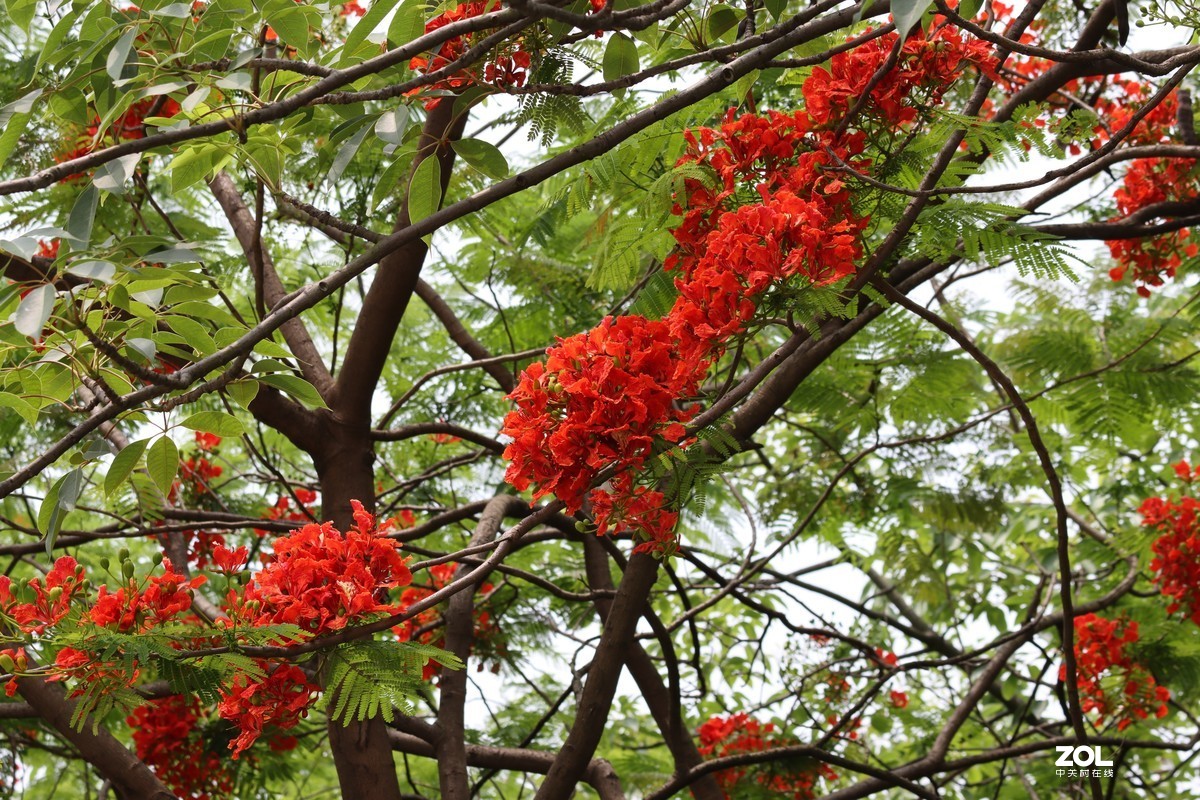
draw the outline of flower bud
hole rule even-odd
[[[123,561],[122,566],[122,574],[127,579],[131,579],[134,575],[135,570],[132,562],[128,561]]]
[[[123,547],[119,550],[118,555],[118,560],[122,562],[129,561],[130,553],[128,549]]]
[[[98,562],[101,569],[105,570],[109,570],[111,564],[110,560],[106,557],[101,557]]]
[[[13,658],[6,652],[4,653],[0,653],[0,670],[6,673],[13,673],[16,669],[16,665]]]

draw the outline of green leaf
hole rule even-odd
[[[374,127],[375,134],[383,141],[389,144],[398,145],[402,143],[409,121],[409,108],[402,105],[391,111],[386,112],[379,117]]]
[[[21,27],[21,29],[28,33],[30,25],[35,14],[37,4],[35,0],[6,0],[5,5],[10,18]]]
[[[275,387],[280,390],[311,407],[326,408],[327,406],[316,390],[311,384],[295,375],[276,373],[260,376],[259,382]]]
[[[169,327],[181,335],[195,350],[203,355],[208,355],[215,352],[217,348],[206,326],[189,317],[177,316],[170,316],[166,321]]]
[[[486,176],[498,180],[505,178],[509,175],[509,166],[506,159],[499,149],[486,141],[468,138],[452,142],[452,146],[456,153],[463,158],[466,162]]]
[[[624,34],[615,33],[610,36],[603,58],[603,76],[605,81],[612,81],[637,72],[639,68],[639,60],[636,42]]]
[[[306,15],[298,8],[285,6],[266,14],[266,21],[276,32],[282,42],[299,48],[306,47],[310,38],[308,21]]]
[[[168,495],[177,473],[179,462],[178,448],[169,436],[163,435],[156,440],[146,453],[146,465],[147,471],[156,486],[164,497]]]
[[[82,488],[82,473],[77,467],[63,476],[54,484],[44,499],[38,515],[38,528],[44,535],[47,557],[51,556],[58,533],[67,514],[74,509]]]
[[[69,215],[66,230],[72,243],[72,250],[82,250],[87,248],[90,243],[93,225],[98,203],[99,193],[94,185],[89,185],[78,197]]]
[[[932,0],[893,0],[891,7],[897,33],[903,38],[918,24],[925,11],[932,6]]]
[[[354,157],[362,143],[372,128],[368,125],[364,125],[358,132],[341,144],[332,164],[324,180],[325,185],[330,186],[335,185]]]
[[[983,0],[961,0],[956,12],[964,18],[970,20],[976,16],[982,8]]]
[[[425,34],[425,5],[424,0],[405,0],[400,6],[389,25],[387,36],[389,43],[394,47],[402,46]]]
[[[241,435],[244,431],[242,424],[237,418],[230,414],[218,411],[201,411],[190,416],[181,423],[184,427],[194,430],[212,433],[222,437],[236,437]]]
[[[441,202],[440,165],[436,157],[426,157],[416,168],[410,182],[408,194],[408,213],[410,224],[414,224],[436,212]]]
[[[30,291],[21,301],[14,315],[14,325],[17,331],[28,337],[36,339],[40,337],[54,307],[57,295],[54,287],[50,284],[43,284]]]
[[[16,147],[28,126],[32,114],[24,113],[14,114],[2,127],[3,131],[0,135],[0,166],[4,165]]]
[[[146,449],[149,440],[141,439],[130,443],[115,456],[105,477],[104,488],[106,496],[111,496],[125,481],[136,467]]]
[[[358,48],[384,19],[396,4],[398,0],[375,0],[370,6],[366,14],[362,16],[346,38],[343,50],[343,54],[353,54]]]
[[[256,396],[260,387],[257,380],[239,380],[227,385],[226,390],[230,397],[240,406],[247,409]]]
[[[106,72],[115,84],[119,85],[136,77],[138,68],[137,53],[132,47],[139,30],[132,26],[122,34],[109,52],[106,59]]]
[[[736,26],[739,21],[739,14],[728,6],[721,5],[714,7],[707,19],[708,33],[710,41],[714,41],[718,39],[725,33]]]
[[[6,407],[15,411],[31,426],[36,424],[39,414],[39,409],[20,396],[6,392],[0,392],[0,407]]]
[[[134,153],[113,160],[103,165],[96,171],[93,182],[97,188],[114,193],[123,194],[125,185],[133,174],[141,158],[141,154]]]

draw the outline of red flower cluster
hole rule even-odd
[[[48,242],[44,240],[39,239],[38,245],[38,249],[35,254],[38,257],[50,259],[56,259],[59,253],[61,243],[61,239],[54,239]]]
[[[1150,287],[1163,285],[1164,277],[1174,277],[1184,257],[1195,257],[1200,250],[1190,239],[1189,230],[1185,230],[1139,239],[1113,240],[1106,242],[1117,265],[1109,273],[1114,281],[1121,281],[1130,270],[1140,296],[1150,296]],[[1126,171],[1122,186],[1114,194],[1120,218],[1128,216],[1150,205],[1169,202],[1182,202],[1194,199],[1198,190],[1197,176],[1190,160],[1166,158],[1135,159]]]
[[[668,551],[678,516],[662,493],[639,485],[634,477],[662,445],[683,442],[701,381],[730,338],[744,331],[770,288],[800,280],[810,284],[827,284],[850,276],[861,253],[860,238],[869,220],[853,210],[849,191],[839,177],[842,163],[864,170],[865,133],[837,134],[835,130],[874,70],[883,64],[895,35],[834,57],[830,71],[817,70],[803,87],[808,111],[726,117],[720,128],[685,133],[688,149],[679,166],[698,166],[716,175],[714,184],[688,177],[676,213],[683,217],[674,233],[678,246],[664,266],[681,274],[675,281],[681,296],[661,321],[635,316],[607,318],[592,331],[564,339],[548,350],[546,362],[527,367],[510,397],[518,406],[506,418],[501,432],[513,438],[504,455],[511,461],[505,478],[520,491],[534,486],[534,498],[553,493],[574,513],[590,499],[600,533],[632,530],[643,540],[638,549]],[[937,104],[955,74],[970,63],[988,71],[994,66],[985,44],[964,42],[956,30],[935,26],[929,34],[909,38],[897,66],[873,92],[865,110],[891,127],[915,119],[917,107]],[[604,487],[588,491],[602,473],[610,479]],[[755,187],[749,198],[738,194],[745,186]]]
[[[1145,526],[1155,529],[1161,534],[1152,545],[1154,557],[1149,566],[1162,593],[1171,599],[1166,611],[1172,614],[1181,609],[1195,623],[1200,625],[1200,527],[1197,523],[1200,501],[1186,496],[1176,501],[1155,497],[1147,499],[1139,509]],[[1198,476],[1186,461],[1175,465],[1176,474],[1188,484]]]
[[[1166,703],[1170,696],[1168,688],[1158,685],[1152,674],[1129,653],[1129,646],[1139,642],[1138,622],[1121,619],[1109,620],[1094,614],[1087,614],[1074,619],[1075,642],[1074,647],[1078,672],[1078,687],[1084,713],[1097,711],[1097,723],[1109,716],[1117,720],[1117,730],[1123,731],[1136,721],[1145,719],[1152,714],[1161,718],[1169,712]],[[1059,681],[1066,681],[1066,664],[1060,666]],[[1113,683],[1120,686],[1119,692],[1110,687]]]
[[[444,637],[441,614],[435,606],[392,628],[400,641],[415,641],[441,648],[444,644]],[[411,585],[401,594],[400,605],[404,610],[423,600],[452,582],[458,566],[454,561],[429,567],[430,583],[423,585]],[[501,657],[505,650],[501,630],[486,609],[476,606],[474,620],[474,633],[475,649]],[[439,673],[440,665],[430,660],[423,667],[423,678],[428,681]],[[477,592],[485,599],[493,590],[493,584],[483,583]],[[493,671],[498,671],[499,661],[493,664]],[[481,661],[479,667],[484,667]]]
[[[282,623],[294,624],[315,635],[341,630],[353,620],[375,613],[397,613],[399,605],[386,602],[386,590],[411,583],[411,574],[396,542],[375,527],[375,519],[356,501],[352,501],[354,526],[344,533],[337,531],[331,522],[307,525],[275,540],[273,555],[265,567],[254,576],[234,603],[237,616],[259,625]]]
[[[40,634],[63,619],[69,613],[72,600],[79,592],[85,579],[85,569],[69,556],[58,558],[44,579],[36,578],[30,580],[27,587],[33,596],[31,602],[20,602],[13,594],[12,580],[7,575],[0,575],[0,613],[9,619],[24,633]]]
[[[316,699],[319,687],[309,682],[306,674],[299,667],[289,664],[273,665],[262,661],[260,666],[268,673],[262,681],[255,681],[245,676],[238,676],[218,706],[219,716],[234,723],[239,728],[239,734],[230,744],[232,758],[236,759],[249,748],[268,730],[282,731],[293,728],[306,716],[309,708]],[[295,746],[295,739],[276,736],[271,749],[289,749]]]
[[[186,800],[221,800],[232,795],[234,782],[233,765],[210,747],[203,725],[205,715],[198,698],[182,695],[157,699],[135,709],[125,722],[132,728],[132,738],[136,753],[177,796]]]
[[[714,716],[701,725],[698,731],[701,755],[711,758],[717,758],[747,753],[759,753],[790,745],[795,743],[776,733],[774,723],[761,723],[744,712],[727,716]],[[792,768],[786,771],[766,765],[747,768],[739,767],[717,771],[714,776],[728,798],[739,797],[738,788],[750,780],[775,796],[809,800],[816,795],[816,779],[836,780],[838,775],[823,763],[814,762],[800,770]]]
[[[682,343],[672,335],[670,322],[636,316],[608,317],[594,330],[564,339],[548,350],[546,362],[533,364],[523,372],[511,397],[518,407],[506,417],[502,433],[514,437],[504,454],[511,461],[505,478],[521,491],[536,483],[535,499],[554,492],[573,513],[579,509],[595,475],[610,466],[622,471],[640,469],[653,452],[656,440],[679,442],[687,431],[682,423],[694,415],[694,409],[681,409],[675,400],[698,392],[698,383],[709,366],[694,350],[690,361],[682,358]]]
[[[502,88],[524,85],[531,62],[531,54],[522,48],[522,40],[498,45],[484,68],[482,76],[467,70],[457,72],[429,86],[416,89],[413,94],[433,92],[454,92],[474,84],[483,83]],[[463,56],[475,42],[478,33],[451,38],[442,44],[438,51],[430,57],[418,56],[410,60],[410,70],[426,73],[444,69]],[[462,4],[431,19],[425,26],[425,34],[431,33],[449,24],[499,10],[501,6],[498,0],[474,0]],[[441,98],[434,95],[424,104],[429,110],[438,104]]]
[[[968,64],[995,78],[996,63],[990,45],[980,40],[964,39],[959,30],[936,18],[928,32],[919,32],[905,40],[896,64],[873,88],[863,112],[894,128],[915,121],[921,108],[939,105],[947,89],[954,84],[954,79]],[[803,88],[809,114],[818,125],[837,126],[864,93],[871,79],[887,60],[897,41],[896,33],[889,33],[832,58],[829,71],[817,66]]]
[[[207,580],[203,575],[189,579],[175,572],[169,559],[163,559],[164,571],[162,575],[150,577],[144,586],[139,586],[135,579],[130,578],[126,584],[111,593],[106,584],[100,586],[98,595],[92,607],[86,616],[93,624],[103,627],[115,628],[122,632],[143,632],[160,625],[191,608],[192,592]]]

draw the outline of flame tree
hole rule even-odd
[[[1200,688],[1200,528],[1196,516],[1196,271],[1200,173],[1191,86],[1200,11],[1188,5],[1045,2],[580,0],[308,2],[301,0],[114,3],[5,0],[1,122],[0,517],[0,796],[187,798],[646,797],[1184,798],[1199,732],[1191,700]],[[1055,764],[1061,746],[1097,749],[1110,764]]]

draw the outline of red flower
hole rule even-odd
[[[1117,730],[1122,731],[1137,721],[1145,719],[1153,713],[1157,717],[1164,717],[1168,711],[1166,703],[1170,696],[1169,689],[1160,685],[1146,667],[1135,659],[1129,648],[1139,641],[1138,622],[1120,619],[1110,620],[1093,614],[1087,614],[1074,619],[1075,642],[1074,647],[1078,677],[1078,688],[1084,713],[1096,711],[1098,723],[1110,716],[1117,721]],[[1059,681],[1066,681],[1066,664],[1060,666]],[[1114,681],[1122,687],[1120,692],[1111,691],[1107,686]]]
[[[189,579],[175,572],[169,559],[163,559],[164,571],[162,575],[150,577],[145,586],[140,588],[134,579],[130,579],[127,584],[111,592],[106,584],[100,586],[98,596],[87,616],[93,624],[103,627],[114,627],[123,632],[136,632],[145,631],[161,624],[190,609],[192,601],[192,592],[206,581],[204,575]]]
[[[767,767],[731,768],[717,771],[714,776],[728,798],[735,798],[743,794],[738,789],[749,783],[758,784],[758,789],[745,788],[744,793],[768,791],[772,796],[790,797],[796,800],[809,800],[816,796],[816,779],[836,780],[838,775],[820,762],[806,761],[798,765],[773,770]],[[744,712],[728,716],[714,716],[701,725],[698,732],[700,754],[711,759],[740,754],[764,752],[796,743],[776,732],[773,723],[761,723]]]
[[[239,601],[241,616],[253,618],[256,624],[290,623],[298,625],[313,635],[341,629],[354,619],[377,613],[391,614],[399,610],[397,605],[386,602],[386,590],[411,583],[411,574],[396,542],[375,528],[375,519],[356,501],[352,501],[355,525],[344,534],[336,530],[331,522],[307,525],[275,540],[274,554],[264,569],[252,578]]]
[[[20,629],[27,633],[42,634],[45,629],[58,623],[70,612],[71,603],[82,587],[86,571],[70,555],[58,558],[44,579],[34,577],[27,586],[34,594],[33,602],[27,603],[16,602],[11,589],[11,580],[6,576],[0,576],[0,611],[12,618]]]
[[[268,729],[286,730],[295,727],[315,701],[319,687],[310,683],[304,671],[292,664],[272,665],[262,661],[259,665],[269,672],[264,679],[256,682],[242,675],[236,676],[230,691],[223,698],[218,707],[220,716],[234,723],[239,728],[239,735],[229,744],[235,760],[248,749]]]
[[[889,694],[889,699],[892,706],[899,709],[907,708],[909,701],[908,694],[895,690],[891,690]]]
[[[196,431],[195,436],[196,445],[201,451],[210,452],[218,448],[222,440],[220,436],[208,432]]]
[[[222,543],[213,548],[212,558],[217,570],[225,574],[232,574],[244,569],[248,556],[247,547],[241,546],[232,551],[226,548]]]
[[[136,753],[177,796],[189,800],[220,800],[231,796],[234,788],[234,768],[229,761],[210,748],[211,734],[205,730],[208,715],[197,698],[185,694],[156,699],[135,709],[126,721],[132,730],[132,739]]]

